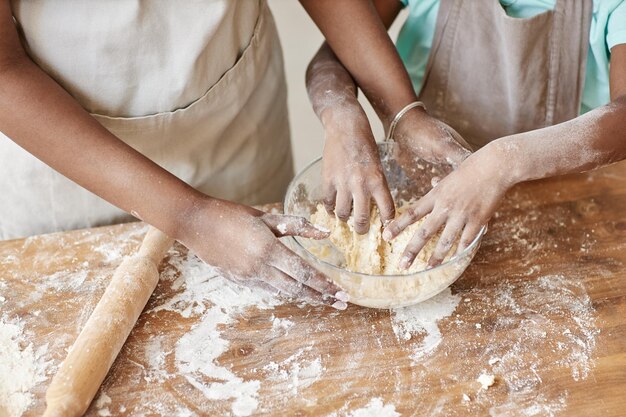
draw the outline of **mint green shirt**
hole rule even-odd
[[[592,18],[589,37],[590,40],[581,107],[581,114],[610,102],[609,75],[610,50],[616,45],[626,43],[626,0],[594,0]],[[399,34],[396,45],[399,53],[411,77],[415,90],[420,91],[433,39],[439,6],[439,0],[400,0],[404,5],[409,7],[409,14]],[[557,0],[499,0],[509,17],[527,18],[552,9]]]

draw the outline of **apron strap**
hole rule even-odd
[[[463,0],[456,1],[445,0],[441,0],[439,7],[433,41],[431,49],[420,88],[420,91],[426,83],[434,62],[434,57],[436,56],[442,42],[442,40],[444,29],[448,24],[448,20],[454,7],[453,20],[457,20],[461,4]],[[452,26],[456,27],[456,23]]]
[[[580,110],[584,85],[589,46],[589,36],[593,7],[593,0],[568,1],[564,0],[557,0],[555,7],[555,22],[552,35],[552,55],[549,81],[550,97],[551,101],[547,108],[546,125],[549,126],[563,122],[577,116]],[[579,51],[578,60],[571,56],[572,51]],[[571,77],[563,78],[560,74],[572,74]],[[580,27],[579,31],[567,30],[573,27]]]

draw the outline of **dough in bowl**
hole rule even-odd
[[[418,255],[409,270],[403,270],[399,268],[400,259],[407,245],[426,218],[422,219],[406,228],[403,232],[390,242],[386,242],[382,237],[382,225],[377,208],[373,207],[371,212],[370,227],[368,233],[360,235],[354,231],[354,220],[352,215],[346,223],[328,214],[323,205],[319,204],[315,212],[311,216],[311,221],[330,230],[330,242],[345,258],[345,264],[341,266],[351,271],[374,275],[398,275],[418,272],[427,268],[427,262],[434,250],[441,233],[435,234]],[[332,253],[331,249],[323,245],[313,246],[309,248],[317,257],[335,264],[330,258]],[[401,214],[411,206],[404,200],[397,209],[397,215]],[[455,244],[450,253],[454,253],[457,249]]]

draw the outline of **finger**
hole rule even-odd
[[[439,229],[446,219],[445,217],[431,214],[417,230],[405,249],[400,261],[400,268],[405,270],[410,268],[418,254],[430,239]]]
[[[331,306],[339,310],[345,310],[348,305],[344,302],[331,297],[325,297],[320,293],[303,284],[275,267],[269,267],[265,275],[264,279],[266,283],[273,287],[281,293],[293,298],[304,301],[310,304],[321,304]]]
[[[345,222],[348,220],[351,212],[352,204],[352,194],[344,190],[338,190],[337,193],[335,212],[336,216],[341,220]]]
[[[419,220],[425,216],[433,210],[433,205],[427,195],[427,196],[421,199],[389,224],[385,229],[382,236],[384,240],[389,241],[401,233],[405,228]]]
[[[327,238],[330,234],[329,230],[321,226],[315,225],[304,218],[299,216],[287,215],[280,215],[265,214],[261,218],[264,222],[273,232],[277,237],[290,236],[299,236],[318,240]]]
[[[326,210],[329,214],[334,215],[337,192],[335,186],[329,183],[324,186],[323,196],[324,195],[323,203]]]
[[[379,210],[381,221],[384,226],[387,226],[389,222],[393,220],[395,216],[395,207],[394,202],[385,179],[380,184],[380,185],[374,188],[372,195],[374,199]]]
[[[482,226],[481,224],[475,222],[471,222],[466,225],[461,236],[457,250],[457,254],[458,254],[465,250],[473,241],[481,230]]]
[[[429,267],[433,267],[442,263],[446,256],[450,251],[457,237],[461,232],[463,230],[464,222],[457,220],[451,220],[449,219],[428,262]]]
[[[452,137],[460,146],[454,146],[454,148],[450,154],[449,161],[454,169],[469,156],[470,156],[472,152],[472,148],[470,144],[464,140],[464,139],[460,134],[450,127],[448,127],[450,133]]]
[[[359,234],[365,234],[368,232],[370,224],[371,199],[367,193],[363,192],[359,192],[354,194],[354,226],[355,231]]]
[[[326,276],[308,264],[293,252],[281,243],[278,243],[275,250],[273,252],[270,264],[284,273],[301,283],[324,295],[331,296],[340,301],[347,302],[349,299],[348,295],[344,292],[335,284],[328,280]]]

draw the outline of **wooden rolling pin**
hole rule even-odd
[[[159,279],[158,266],[167,251],[173,244],[173,240],[151,226],[136,256],[125,259],[115,272],[109,285],[69,352],[46,392],[47,407],[43,417],[70,417],[83,415],[90,404],[157,284]]]

